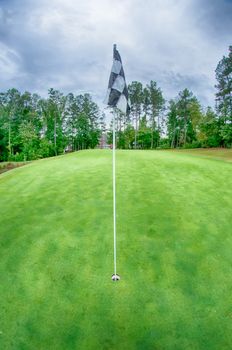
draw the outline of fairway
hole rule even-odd
[[[0,175],[0,350],[67,350],[72,349],[175,350],[232,349],[232,175],[232,162],[178,152],[162,151],[116,151],[117,197],[118,273],[122,276],[120,282],[112,282],[113,264],[112,181],[112,152],[108,150],[93,150],[78,152],[62,156],[36,161]]]

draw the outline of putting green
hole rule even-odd
[[[0,349],[8,350],[91,349],[159,349],[172,350],[203,349],[232,349],[232,282],[231,278],[232,260],[232,163],[182,153],[161,151],[117,151],[117,219],[118,241],[118,272],[122,279],[118,282],[112,282],[113,264],[112,193],[111,150],[92,150],[33,162],[25,166],[0,175]]]

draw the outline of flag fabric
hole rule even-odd
[[[114,45],[113,52],[113,63],[109,80],[107,94],[104,102],[109,106],[118,108],[122,113],[128,114],[130,110],[130,107],[128,95],[128,91],[126,83],[125,76],[120,55],[116,47],[116,45]]]

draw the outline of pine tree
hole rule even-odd
[[[220,132],[225,146],[232,146],[232,45],[229,48],[229,53],[228,57],[223,56],[222,60],[218,64],[216,70],[216,78],[218,83],[216,86],[217,90],[216,97],[216,109],[218,113],[219,117],[220,128]]]

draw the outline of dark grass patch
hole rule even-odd
[[[232,162],[232,148],[198,148],[194,149],[178,149],[168,150],[168,152],[183,153],[195,156],[199,156],[203,157],[210,158],[217,160],[223,160],[228,162]]]
[[[0,174],[6,172],[15,168],[17,168],[25,165],[29,163],[30,162],[2,162],[4,163],[0,163]]]

